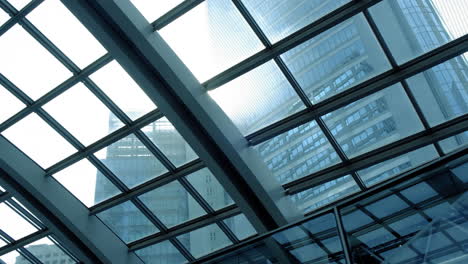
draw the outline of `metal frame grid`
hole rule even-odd
[[[11,193],[7,191],[3,192],[0,191],[0,204],[3,203],[26,221],[38,230],[17,240],[16,240],[3,230],[0,229],[0,240],[6,243],[6,245],[0,248],[0,256],[7,254],[13,251],[17,251],[22,257],[34,264],[43,264],[40,260],[26,248],[29,245],[34,242],[47,237],[71,259],[77,263],[79,262],[76,257],[72,254],[60,243],[54,238],[53,232],[46,227],[43,223],[16,201]]]
[[[415,75],[460,55],[468,51],[468,35],[461,37],[399,65],[396,61],[370,13],[369,9],[383,0],[353,0],[276,43],[271,43],[241,0],[232,0],[237,9],[261,42],[266,48],[213,77],[202,84],[207,90],[213,90],[227,83],[270,60],[274,61],[306,107],[307,108],[246,136],[250,144],[254,146],[308,122],[315,120],[341,160],[338,164],[321,170],[283,185],[287,193],[292,195],[346,175],[350,174],[362,192],[368,189],[358,175],[357,171],[431,144],[435,147],[439,156],[445,155],[440,146],[439,141],[466,131],[468,127],[468,113],[434,127],[430,126],[406,80]],[[280,55],[357,14],[363,14],[391,66],[390,69],[368,80],[353,86],[316,104],[312,103],[284,62]],[[353,158],[348,158],[322,119],[323,116],[366,96],[389,87],[400,82],[419,119],[424,126],[424,130],[420,132]],[[189,0],[183,2],[166,14],[162,16],[152,23],[154,30],[159,30],[181,16],[194,8],[203,1],[195,1]]]
[[[295,227],[304,229],[302,225],[330,213],[335,216],[337,233],[342,245],[342,251],[334,254],[328,254],[328,259],[333,258],[343,259],[348,263],[353,263],[349,236],[355,234],[364,234],[382,227],[395,236],[395,239],[382,245],[389,247],[397,247],[415,236],[418,231],[402,236],[389,225],[410,216],[418,214],[429,223],[434,220],[423,211],[445,202],[450,201],[466,192],[468,186],[459,182],[448,170],[467,162],[467,150],[466,146],[464,149],[450,154],[420,167],[374,186],[367,191],[353,196],[317,211],[301,220],[278,229],[261,235],[206,256],[191,263],[219,263],[226,256],[239,253],[238,259],[247,260],[252,257],[248,253],[249,248],[257,248],[262,241],[274,235]],[[435,195],[416,203],[412,202],[400,192],[416,185],[432,180],[434,178],[445,181],[445,186],[435,189]],[[363,207],[391,196],[398,196],[407,206],[403,209],[381,218],[377,217]],[[359,209],[373,221],[350,231],[345,230],[343,219],[344,213],[348,214]],[[329,251],[326,246],[320,246],[315,236],[310,236],[307,240],[302,239],[292,241],[288,244],[292,249],[300,247],[310,242],[317,244],[325,252]],[[466,241],[454,241],[445,229],[440,230],[452,244],[440,250],[435,249],[436,253],[446,248],[455,247],[463,251],[468,252],[460,245]],[[330,238],[330,232],[325,231],[315,235],[324,240]],[[366,252],[381,260],[383,259],[361,244]],[[410,247],[419,258],[424,253]],[[375,249],[385,251],[379,244]],[[268,257],[268,253],[263,253],[260,249],[259,253]],[[446,182],[446,176],[451,180]],[[242,251],[245,247],[247,254]],[[238,263],[251,263],[242,261]],[[468,216],[464,215],[465,221]],[[336,236],[333,231],[331,235]],[[305,232],[308,236],[310,232]]]
[[[130,200],[161,232],[130,243],[129,247],[134,250],[160,242],[167,239],[190,261],[195,259],[191,254],[176,238],[177,236],[214,223],[225,233],[232,243],[239,243],[238,239],[223,220],[241,214],[239,208],[234,204],[218,210],[214,210],[185,177],[206,167],[199,158],[179,167],[175,166],[162,152],[140,129],[147,125],[160,119],[165,116],[157,109],[156,109],[133,121],[88,77],[103,67],[113,60],[111,54],[106,54],[83,69],[79,68],[25,17],[45,0],[34,0],[18,12],[7,0],[0,0],[0,7],[12,17],[0,27],[0,37],[16,24],[20,25],[69,70],[74,75],[43,96],[34,101],[4,76],[0,73],[0,83],[27,106],[0,125],[0,132],[4,131],[29,114],[35,113],[77,149],[77,152],[46,169],[47,175],[52,175],[83,159],[87,159],[111,182],[119,189],[121,193],[89,208],[90,214],[93,215]],[[58,122],[41,107],[68,90],[81,81],[125,126],[87,146],[82,144]],[[164,166],[168,172],[130,189],[93,154],[97,151],[133,133],[144,145]],[[205,211],[204,215],[170,228],[166,227],[158,218],[137,196],[155,189],[173,181],[178,181],[184,188],[200,205]]]
[[[396,63],[367,9],[383,0],[369,0],[353,1],[333,11],[309,25],[274,44],[270,43],[241,1],[233,0],[234,4],[266,48],[205,82],[203,86],[208,90],[214,89],[230,81],[270,60],[274,60],[307,108],[300,112],[266,127],[246,137],[251,145],[256,145],[284,132],[310,121],[315,120],[341,159],[341,163],[287,184],[283,185],[288,194],[294,194],[347,174],[351,174],[362,191],[367,189],[357,174],[357,170],[368,167],[426,145],[434,144],[439,154],[443,157],[438,141],[465,131],[468,126],[468,115],[464,115],[435,127],[430,127],[408,86],[405,79],[468,51],[468,36],[464,36],[401,65]],[[44,0],[34,0],[21,10],[17,10],[5,0],[0,0],[0,7],[12,17],[0,29],[0,36],[17,23],[21,25],[74,75],[36,101],[32,100],[5,77],[0,74],[0,83],[20,100],[28,106],[0,125],[0,133],[29,114],[35,112],[79,151],[47,169],[47,173],[51,175],[82,159],[86,158],[123,193],[90,208],[91,214],[96,214],[116,205],[131,200],[162,232],[129,244],[130,248],[134,250],[168,239],[178,248],[187,259],[194,261],[193,256],[174,238],[178,235],[216,222],[234,244],[239,242],[222,220],[240,213],[239,208],[234,205],[215,211],[209,205],[184,177],[189,174],[205,166],[199,159],[177,168],[162,153],[139,129],[163,117],[162,113],[157,109],[133,122],[102,90],[87,77],[114,59],[108,53],[81,70],[24,17]],[[282,60],[280,55],[289,50],[359,13],[363,13],[392,67],[393,68],[367,81],[314,105],[310,101]],[[320,117],[339,108],[398,82],[402,83],[404,89],[426,130],[351,159],[347,157]],[[119,118],[125,126],[89,146],[85,147],[40,107],[64,92],[78,82],[83,82],[87,88]],[[115,142],[131,133],[135,134],[159,161],[168,169],[167,173],[131,189],[127,187],[93,155],[94,152]],[[184,187],[206,211],[206,215],[171,228],[166,228],[154,214],[140,202],[137,196],[175,180],[179,181]],[[151,24],[157,31],[204,1],[198,0],[187,0]]]

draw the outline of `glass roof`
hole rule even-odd
[[[396,175],[465,146],[468,141],[468,132],[449,133],[444,137],[434,137],[436,132],[461,123],[468,113],[468,54],[466,48],[458,54],[418,71],[410,71],[427,60],[434,50],[445,51],[455,41],[468,33],[465,15],[468,10],[468,2],[461,0],[433,0],[422,1],[384,0],[347,19],[336,20],[332,27],[328,21],[359,1],[343,0],[284,1],[208,0],[193,4],[191,0],[157,1],[130,0],[149,22],[168,21],[158,32],[206,89],[208,93],[244,136],[269,170],[268,179],[281,184],[298,210],[306,214],[352,194],[365,190]],[[0,12],[0,133],[44,169],[95,214],[141,258],[148,263],[162,252],[175,263],[184,263],[253,236],[256,232],[215,175],[207,168],[190,145],[126,71],[59,0],[33,1],[36,6],[23,17],[15,17],[30,1],[1,0]],[[42,230],[21,218],[17,222],[25,222],[25,228],[9,234],[14,239]],[[408,147],[408,138],[423,140],[425,136],[435,138],[415,147]],[[54,238],[31,245],[31,255],[39,254],[39,244],[51,244]],[[167,235],[185,225],[197,227],[175,236]],[[358,163],[375,153],[384,155],[371,163]],[[0,207],[10,214],[12,209],[5,201]],[[17,255],[0,256],[11,262]],[[0,243],[12,243],[0,235]],[[334,175],[323,180],[314,180],[324,175]],[[17,253],[27,256],[25,247]],[[205,239],[205,243],[193,243]]]

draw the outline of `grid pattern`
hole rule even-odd
[[[9,101],[2,113],[0,132],[46,170],[47,175],[54,177],[89,208],[91,214],[96,215],[134,250],[166,241],[180,253],[182,259],[194,260],[196,252],[190,252],[190,245],[184,245],[188,236],[224,236],[228,245],[254,235],[255,231],[215,178],[171,124],[106,51],[95,52],[93,60],[84,61],[70,48],[46,33],[39,12],[49,12],[58,10],[75,23],[74,27],[82,27],[58,1],[31,1],[20,10],[12,3],[2,0],[0,6],[10,17],[0,26],[0,41],[6,39],[13,30],[22,31],[22,38],[30,38],[32,43],[48,55],[53,63],[65,73],[55,86],[43,91],[27,90],[10,80],[8,74],[0,74],[1,89]],[[134,235],[131,227],[115,225],[113,221],[121,214],[134,217],[132,221],[139,221],[145,224],[144,228],[151,231]],[[168,212],[155,199],[166,200],[171,192],[178,193],[172,201],[172,210],[180,210],[175,213]],[[24,141],[26,137],[33,137],[35,141],[47,142],[42,147],[35,144],[33,149],[29,148],[31,142]],[[116,94],[112,87],[121,84],[122,94]],[[92,37],[86,41],[94,42],[95,49],[103,49]],[[10,101],[20,103],[10,110]],[[53,157],[46,156],[49,152],[60,153]],[[188,215],[189,206],[197,211]],[[86,104],[92,110],[82,109],[82,104]],[[99,119],[100,123],[88,121],[94,118]],[[48,77],[56,73],[45,71]],[[190,234],[203,229],[200,234]],[[99,133],[96,126],[103,126]],[[149,257],[140,252],[142,258]]]
[[[2,220],[0,224],[0,263],[15,263],[19,264],[28,263],[39,263],[37,264],[51,263],[55,260],[60,261],[65,261],[62,263],[78,263],[77,259],[70,254],[68,250],[63,247],[54,237],[52,232],[39,220],[23,206],[7,191],[0,187],[0,211],[2,216]]]
[[[185,1],[152,23],[199,79],[225,112],[264,159],[274,176],[283,186],[301,210],[306,213],[350,194],[368,189],[371,185],[451,151],[466,144],[467,93],[466,24],[458,19],[449,26],[448,16],[459,17],[454,5],[463,10],[467,5],[459,2],[423,1],[322,1],[321,6],[303,2],[276,3],[261,1],[236,0],[229,4],[213,1]],[[218,67],[218,61],[203,61],[204,65],[212,63],[217,70],[210,79],[198,72],[199,65],[193,63],[183,50],[201,49],[183,36],[175,39],[167,33],[176,29],[181,30],[181,26],[170,26],[180,19],[186,22],[193,21],[202,9],[207,12],[206,31],[213,35],[212,56],[232,61],[231,66]],[[264,48],[249,56],[237,51],[231,42],[243,48],[246,40],[260,42]],[[390,26],[393,22],[401,24],[397,29],[399,38],[408,38],[407,44],[400,44]],[[217,17],[227,17],[239,24],[249,24],[244,28],[233,27],[231,22],[222,22]],[[338,69],[324,73],[334,76],[328,82],[320,70],[334,68]],[[396,17],[381,18],[390,12]],[[436,111],[431,111],[435,104],[440,108]],[[329,54],[342,52],[341,57]],[[313,17],[302,13],[321,15]],[[390,161],[395,164],[390,169]],[[314,70],[315,60],[318,68]]]
[[[397,1],[332,1],[316,16],[279,34],[272,29],[265,28],[266,23],[259,20],[262,11],[248,1],[229,1],[229,8],[217,10],[214,1],[186,1],[182,2],[151,24],[164,35],[178,18],[182,18],[203,4],[217,16],[222,18],[224,12],[234,19],[240,19],[260,48],[229,57],[230,63],[218,68],[203,84],[216,100],[216,92],[230,88],[229,84],[245,77],[248,82],[255,78],[245,76],[263,67],[272,69],[274,78],[268,85],[280,85],[279,91],[288,90],[288,100],[282,101],[277,98],[284,95],[279,92],[265,101],[275,103],[280,110],[261,121],[262,113],[253,118],[255,125],[243,126],[226,111],[250,142],[265,159],[266,166],[273,167],[275,151],[267,151],[288,135],[294,144],[307,137],[308,151],[319,142],[319,148],[328,150],[325,154],[312,151],[318,166],[286,172],[284,177],[272,170],[291,197],[305,213],[359,191],[364,191],[374,184],[455,149],[466,143],[466,100],[456,104],[459,109],[438,119],[427,111],[415,88],[419,77],[461,64],[456,82],[450,76],[445,80],[454,90],[461,85],[461,98],[466,98],[466,61],[467,41],[465,33],[443,41],[422,43],[423,50],[408,59],[397,53],[374,12],[378,12],[378,4]],[[36,161],[89,207],[91,214],[96,214],[123,240],[144,259],[151,247],[161,251],[170,251],[176,262],[191,261],[215,249],[194,251],[188,242],[187,236],[224,236],[214,240],[225,246],[237,242],[255,233],[241,234],[233,225],[243,216],[219,184],[217,190],[223,198],[221,204],[198,187],[199,182],[194,175],[204,169],[204,181],[216,181],[195,154],[180,161],[156,134],[171,130],[172,136],[177,133],[159,110],[150,101],[143,112],[134,110],[108,88],[109,81],[98,75],[106,70],[119,68],[110,55],[103,52],[87,62],[73,56],[36,25],[31,14],[49,1],[32,1],[21,9],[5,0],[0,0],[0,7],[11,17],[0,26],[0,38],[21,26],[31,38],[51,55],[62,70],[63,79],[43,91],[27,90],[4,75],[0,75],[0,83],[17,104],[0,123],[0,132]],[[292,65],[296,62],[292,58],[308,46],[323,41],[329,46],[340,45],[324,41],[328,32],[351,25],[352,21],[363,23],[367,35],[378,52],[380,63],[374,72],[363,62],[338,77],[341,86],[322,90],[318,93],[308,89],[306,83],[316,81],[302,78]],[[370,102],[369,98],[382,97],[389,94],[402,96],[416,125],[401,135],[385,138],[384,132],[402,124],[390,121],[379,123],[356,136],[351,142],[385,140],[384,144],[371,146],[363,150],[352,150],[340,137],[340,123],[333,123],[347,112],[352,113],[340,122],[346,123],[361,122],[389,103],[381,100],[360,109],[355,108],[358,102]],[[60,118],[60,108],[54,108],[54,101],[67,105],[66,96],[73,92],[91,98],[85,102],[98,105],[106,119],[106,131],[98,134],[81,130],[91,128],[81,124],[77,130],[66,119],[73,111]],[[50,141],[61,141],[55,153],[62,154],[50,160],[42,160],[40,153],[28,150],[9,136],[15,132],[29,130],[25,122],[45,126],[44,133],[57,134]],[[160,205],[144,199],[145,195],[155,194],[160,190],[182,192],[191,208],[199,208],[193,215],[170,220]],[[96,189],[105,190],[91,200],[81,196],[73,181],[69,181],[81,168],[89,169],[90,182],[96,181]],[[150,230],[126,230],[113,220],[122,213],[136,216],[139,225],[152,226]],[[137,149],[132,162],[134,172],[123,172],[119,167],[127,155],[124,149]],[[396,162],[407,159],[407,153],[428,151],[432,153],[427,160]],[[285,155],[295,155],[300,157],[305,147],[289,146]],[[151,171],[138,170],[141,164],[153,166]],[[210,29],[215,32],[228,25],[220,24]],[[354,53],[362,51],[358,40],[356,45]],[[286,17],[283,24],[287,25],[294,16]],[[182,138],[173,139],[178,141],[190,148]],[[142,175],[132,179],[127,176],[137,173]],[[150,99],[143,95],[138,101]],[[74,118],[79,122],[81,112]],[[92,118],[89,113],[83,122]],[[314,71],[306,76],[314,77]],[[126,93],[137,93],[138,89]],[[399,165],[388,166],[392,162]]]

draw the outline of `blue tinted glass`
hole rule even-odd
[[[355,210],[348,214],[343,215],[343,224],[346,230],[349,232],[363,226],[373,222],[372,218],[365,214],[360,210]]]
[[[409,200],[413,203],[416,204],[421,202],[430,198],[438,195],[430,185],[425,182],[423,182],[418,184],[404,190],[400,192],[403,195]]]
[[[366,209],[375,216],[379,218],[381,218],[395,213],[408,207],[408,203],[407,205],[403,200],[394,195],[385,198],[366,206]]]
[[[168,241],[166,241],[141,249],[134,252],[147,264],[165,264],[163,263],[172,264],[186,263],[187,261],[179,251],[174,247],[172,243]]]
[[[421,230],[428,222],[421,215],[417,214],[404,218],[401,220],[397,222],[393,223],[389,225],[392,229],[399,233],[402,236]]]
[[[364,243],[369,247],[374,247],[374,246],[382,244],[391,240],[395,238],[391,233],[383,228],[379,228],[379,229],[369,232],[363,235],[357,237],[360,241]]]

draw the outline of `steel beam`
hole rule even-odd
[[[86,263],[143,263],[136,255],[128,251],[126,245],[95,216],[90,216],[87,208],[60,184],[51,177],[46,177],[45,171],[7,140],[0,136],[0,184],[3,186],[45,224],[48,228],[77,258]]]
[[[248,143],[232,122],[209,96],[201,85],[160,36],[129,1],[62,1],[70,10],[95,36],[157,105],[205,163],[258,231],[262,232],[273,229],[288,222],[289,218],[296,218],[300,216],[283,192],[281,187],[270,174],[257,153],[250,149]]]

